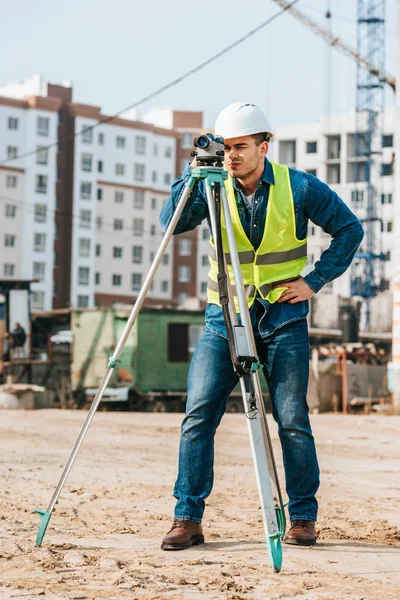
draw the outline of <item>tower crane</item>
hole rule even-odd
[[[366,57],[359,53],[357,49],[346,43],[316,22],[307,15],[291,5],[290,2],[283,0],[271,0],[277,4],[313,30],[318,35],[326,41],[330,45],[339,49],[348,56],[353,58],[358,64],[362,66],[372,74],[378,78],[380,82],[389,85],[394,93],[396,90],[396,78],[385,71],[373,63]]]

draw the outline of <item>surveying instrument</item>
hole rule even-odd
[[[267,421],[259,374],[260,368],[241,270],[224,182],[229,177],[223,166],[224,150],[224,139],[206,133],[193,140],[196,150],[191,154],[197,158],[197,166],[192,169],[191,175],[183,192],[118,343],[109,361],[107,369],[64,470],[46,511],[35,509],[41,520],[35,544],[41,546],[51,516],[78,452],[112,375],[119,362],[122,351],[141,308],[190,194],[198,181],[204,181],[213,239],[217,256],[219,297],[224,316],[233,366],[239,378],[249,434],[270,563],[275,572],[280,572],[282,563],[282,553],[281,538],[285,535],[286,523],[284,507]],[[227,261],[228,255],[224,253],[221,229],[222,214],[225,220],[233,282],[227,274]],[[234,292],[238,301],[238,313],[234,303]]]

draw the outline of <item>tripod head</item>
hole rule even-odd
[[[197,158],[197,166],[206,166],[223,167],[224,147],[224,139],[221,137],[216,137],[210,133],[203,134],[194,139],[194,146],[198,149],[191,152],[191,156]]]

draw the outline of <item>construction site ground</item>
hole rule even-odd
[[[283,570],[275,575],[269,566],[245,418],[242,414],[226,414],[216,437],[215,489],[208,500],[204,523],[206,544],[186,551],[164,553],[160,548],[161,537],[169,530],[174,503],[171,493],[176,471],[181,414],[100,412],[96,415],[49,525],[42,547],[34,547],[39,521],[33,508],[46,508],[84,420],[85,412],[53,410],[25,411],[0,411],[0,599],[109,599],[238,600],[242,599],[357,600],[400,600],[400,417],[376,416],[313,415],[312,420],[321,467],[319,543],[310,549],[283,545]],[[283,482],[282,459],[275,425],[271,420],[271,430],[280,475]]]

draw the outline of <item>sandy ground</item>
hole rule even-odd
[[[160,540],[169,528],[174,502],[171,493],[175,472],[181,414],[97,413],[51,521],[41,549],[34,546],[39,521],[32,508],[46,508],[85,417],[82,411],[0,411],[0,599],[7,599],[169,599],[203,599],[400,600],[400,432],[400,417],[314,415],[312,419],[322,471],[320,499],[319,542],[315,548],[296,548],[284,545],[284,560],[282,574],[273,574],[268,562],[244,415],[226,414],[217,436],[215,488],[209,500],[204,523],[207,544],[186,551],[166,553],[160,550]],[[281,455],[275,427],[271,425],[278,466],[282,476]]]

